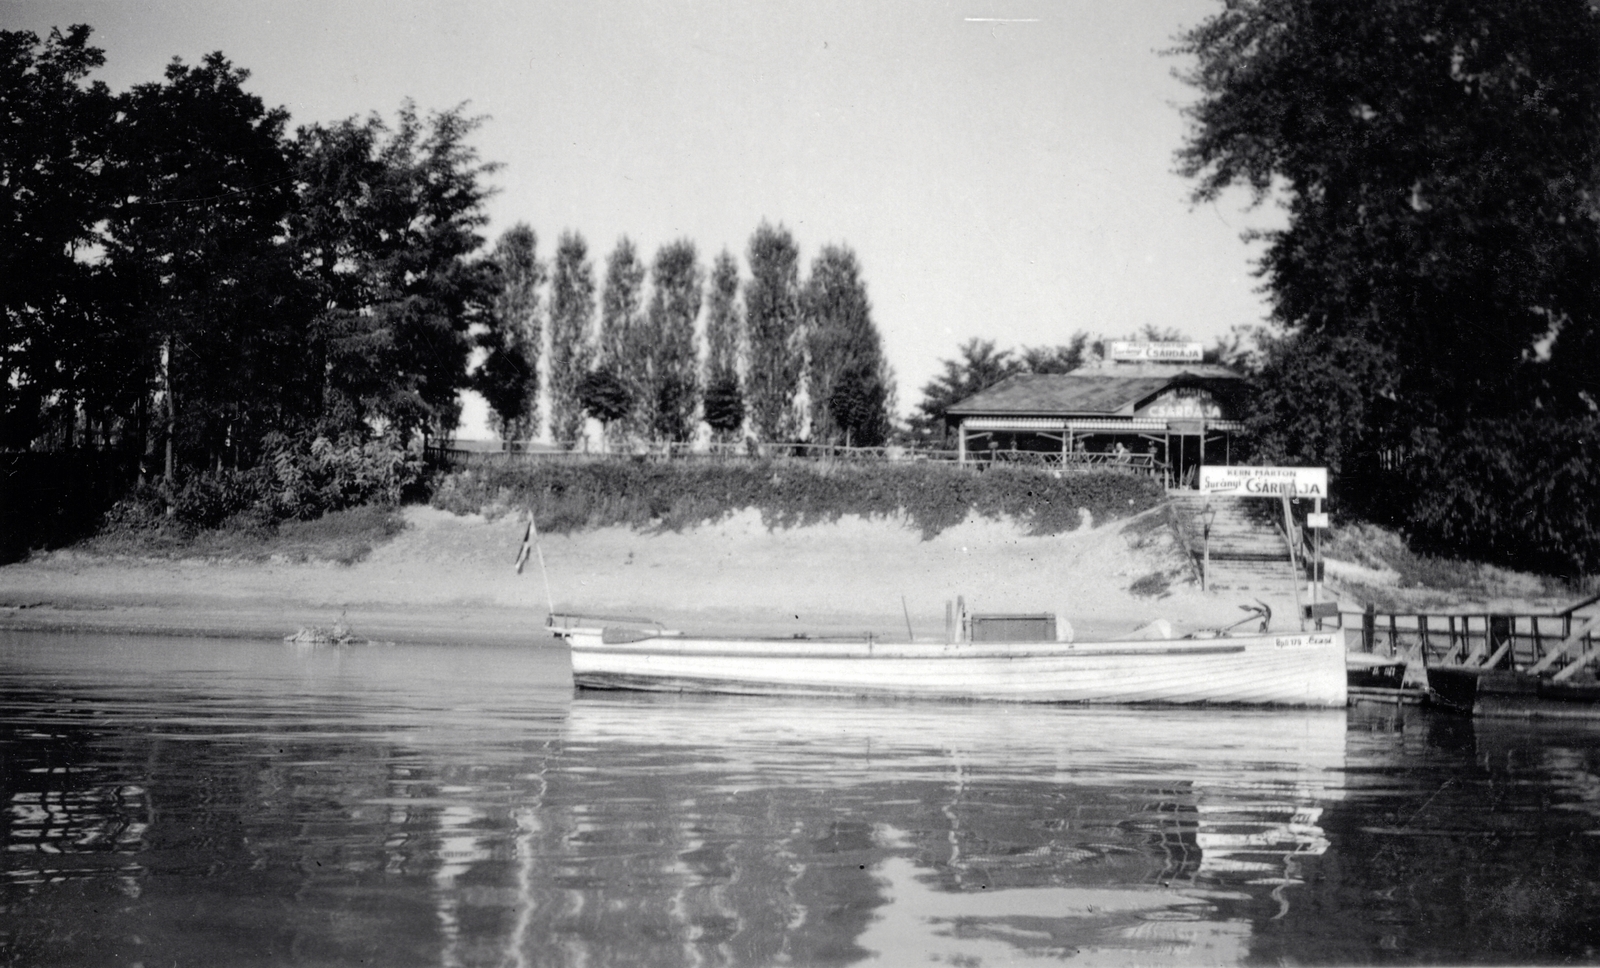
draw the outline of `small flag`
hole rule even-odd
[[[515,568],[517,575],[522,573],[523,567],[529,558],[532,550],[534,531],[533,521],[531,517],[523,539],[522,544],[516,559]]]

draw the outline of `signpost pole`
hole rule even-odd
[[[1320,533],[1322,529],[1313,529],[1313,578],[1312,599],[1313,605],[1320,601],[1320,588],[1322,581],[1322,561],[1320,547]],[[1319,516],[1323,513],[1322,500],[1319,496],[1314,502],[1315,511]]]

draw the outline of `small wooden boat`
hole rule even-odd
[[[1428,689],[1419,682],[1407,679],[1408,662],[1401,658],[1379,656],[1363,653],[1350,653],[1346,658],[1349,702],[1373,702],[1415,705],[1424,703],[1428,697]]]
[[[766,695],[822,695],[1048,703],[1205,703],[1335,707],[1347,705],[1347,680],[1343,632],[1225,634],[1180,639],[1146,638],[1092,642],[1058,641],[1052,616],[965,616],[960,633],[943,642],[893,641],[874,636],[761,638],[688,635],[637,620],[595,621],[572,615],[552,614],[551,629],[570,644],[574,681],[579,688]]]

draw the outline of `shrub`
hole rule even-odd
[[[420,481],[423,465],[419,449],[401,447],[389,439],[331,441],[324,437],[294,439],[278,434],[267,437],[265,454],[259,466],[249,470],[220,469],[183,478],[174,486],[152,484],[141,486],[111,508],[102,520],[100,535],[171,544],[192,541],[199,533],[220,528],[245,536],[268,537],[281,521],[318,519],[330,513],[371,504],[386,508],[397,504],[405,491]]]
[[[1114,473],[1056,476],[1041,469],[996,467],[979,474],[947,466],[919,463],[843,464],[766,461],[707,463],[614,460],[512,464],[497,461],[474,463],[445,477],[435,491],[433,505],[458,513],[490,512],[507,507],[531,508],[542,531],[565,532],[610,525],[683,529],[748,508],[757,510],[770,527],[786,527],[835,520],[844,515],[905,518],[928,538],[972,515],[1015,519],[1036,534],[1053,534],[1076,529],[1086,508],[1096,521],[1113,520],[1146,510],[1162,501],[1161,486],[1152,480]]]
[[[321,435],[307,442],[275,434],[266,441],[266,454],[259,468],[264,492],[258,499],[264,500],[276,518],[307,520],[328,512],[369,503],[398,504],[403,492],[420,478],[423,465],[419,449],[402,447],[391,438],[364,440],[348,438],[335,442]]]

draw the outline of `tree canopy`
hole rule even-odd
[[[762,222],[750,240],[747,254],[751,277],[746,281],[744,295],[748,360],[745,409],[753,430],[761,440],[785,440],[797,437],[798,423],[794,403],[801,381],[803,360],[798,247],[788,229]]]
[[[1393,474],[1397,480],[1363,491],[1403,495],[1391,513],[1415,521],[1423,495],[1394,488],[1484,434],[1485,423],[1503,419],[1588,420],[1600,401],[1600,230],[1600,9],[1587,0],[1522,3],[1505,0],[1382,0],[1362,6],[1317,0],[1229,0],[1223,10],[1182,35],[1177,52],[1194,60],[1183,76],[1199,93],[1179,161],[1201,202],[1238,187],[1284,206],[1288,224],[1265,234],[1260,269],[1278,333],[1265,352],[1260,380],[1269,404],[1257,428],[1264,458],[1311,458],[1367,480]],[[1515,503],[1490,487],[1474,500]]]
[[[109,194],[100,170],[115,109],[114,98],[102,82],[87,83],[88,75],[104,63],[104,52],[88,43],[90,28],[79,25],[64,32],[54,31],[43,41],[34,33],[0,31],[0,170],[0,280],[0,393],[0,447],[18,447],[47,432],[71,446],[78,405],[106,416],[126,408],[126,394],[138,398],[137,388],[126,386],[126,371],[117,363],[125,348],[109,339],[99,298],[104,268],[78,256],[97,242],[96,224],[103,218]]]
[[[1065,344],[1053,346],[1022,347],[1020,354],[998,348],[993,340],[973,338],[959,346],[956,358],[941,360],[941,371],[922,388],[922,399],[909,421],[912,438],[925,446],[939,446],[945,438],[945,414],[951,406],[1018,373],[1067,373],[1084,364],[1090,340],[1088,333],[1078,332]]]
[[[856,255],[848,246],[828,245],[815,258],[800,297],[805,321],[812,436],[813,440],[868,446],[883,444],[890,427],[887,405],[891,379]]]
[[[581,234],[569,230],[560,236],[550,287],[550,333],[551,351],[549,364],[552,433],[559,442],[574,442],[581,435],[585,411],[577,389],[592,361],[595,352],[592,331],[595,308],[595,281],[586,243]]]
[[[375,116],[287,131],[288,115],[247,90],[250,74],[216,51],[192,65],[174,58],[159,78],[117,94],[86,78],[105,61],[81,24],[42,40],[28,32],[0,31],[0,111],[8,121],[0,135],[0,265],[7,279],[0,335],[0,422],[5,446],[72,446],[80,439],[154,457],[163,477],[253,466],[275,447],[267,438],[368,437],[388,429],[399,439],[454,431],[473,328],[485,324],[498,277],[493,262],[478,257],[491,164],[480,163],[468,140],[478,122],[459,108],[424,116],[403,104],[393,128]]]
[[[682,239],[661,247],[651,267],[652,293],[646,316],[647,344],[647,422],[653,436],[676,443],[689,440],[693,432],[695,412],[700,398],[697,328],[704,292],[704,276],[693,241]]]
[[[499,425],[498,430],[503,441],[524,440],[532,436],[538,422],[538,369],[542,328],[539,290],[544,282],[545,268],[537,256],[537,235],[530,226],[520,222],[502,234],[489,258],[496,276],[494,299],[483,330],[476,339],[485,355],[472,377],[472,386],[485,398]]]
[[[1197,59],[1187,77],[1202,95],[1189,112],[1193,127],[1179,160],[1196,182],[1195,199],[1210,200],[1232,185],[1283,200],[1289,226],[1269,233],[1261,268],[1279,326],[1307,337],[1358,337],[1389,356],[1416,425],[1448,427],[1476,415],[1532,406],[1586,411],[1580,397],[1600,315],[1600,239],[1596,191],[1600,159],[1600,14],[1588,0],[1555,0],[1551,3],[1382,1],[1359,8],[1320,0],[1237,1],[1184,36],[1181,49]]]

